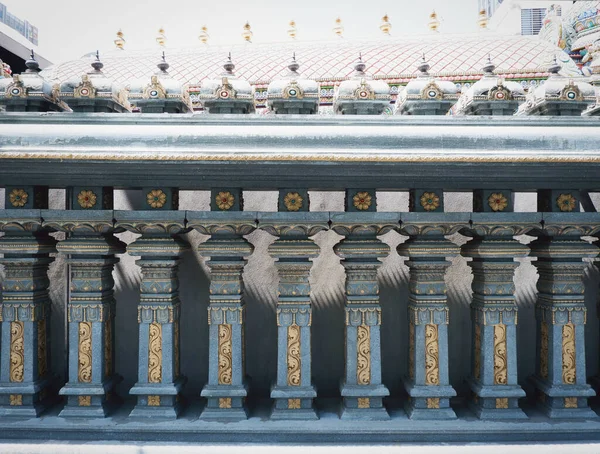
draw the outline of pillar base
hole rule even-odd
[[[200,416],[201,420],[221,420],[228,421],[245,420],[248,416],[247,411],[244,404],[244,400],[247,395],[247,386],[244,384],[240,386],[224,385],[206,385],[201,392],[201,396],[207,398],[207,404],[204,410]]]
[[[341,394],[344,398],[341,419],[360,420],[390,420],[389,415],[383,406],[383,397],[389,396],[389,391],[383,384],[375,385],[352,385],[344,384],[341,390]]]
[[[450,386],[420,385],[416,385],[410,380],[404,381],[404,386],[410,397],[405,406],[405,411],[410,419],[430,419],[435,420],[452,419],[456,419],[457,417],[454,411],[450,406],[449,401],[450,398],[456,396],[456,391]]]
[[[313,406],[313,400],[317,395],[315,388],[312,386],[276,386],[271,389],[271,398],[275,399],[273,411],[271,415],[271,419],[276,420],[318,420],[319,418]]]
[[[522,388],[517,385],[483,385],[470,377],[467,382],[474,394],[474,396],[468,400],[468,407],[475,413],[479,419],[495,420],[516,419],[527,419],[527,415],[521,410],[518,404],[518,399],[526,395]],[[503,408],[498,408],[500,404]]]
[[[129,392],[129,394],[138,396],[138,402],[130,414],[131,417],[154,417],[177,418],[183,407],[179,397],[181,390],[187,381],[187,378],[181,376],[172,383],[137,383]]]
[[[588,406],[588,398],[596,395],[595,391],[587,384],[553,385],[546,380],[534,375],[529,379],[536,388],[537,394],[537,406],[544,414],[550,418],[584,419],[595,418],[599,416]]]
[[[42,379],[35,382],[27,384],[17,383],[0,385],[0,416],[22,416],[37,417],[46,410],[57,403],[58,397],[50,392],[51,379]],[[47,396],[36,401],[34,399],[36,394],[44,394],[44,391]]]
[[[113,375],[100,384],[77,383],[75,384],[67,383],[58,393],[67,397],[67,403],[59,415],[62,417],[106,417],[115,409],[121,405],[122,401],[113,391],[115,387],[123,378],[118,375]]]

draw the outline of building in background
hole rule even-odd
[[[500,32],[513,34],[530,35],[537,35],[542,28],[544,19],[548,11],[552,11],[560,17],[563,11],[568,11],[573,5],[573,1],[568,1],[556,0],[552,1],[542,0],[479,0],[480,10],[485,10],[490,19],[489,24],[489,28]]]

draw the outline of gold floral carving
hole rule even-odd
[[[506,329],[506,325],[502,324],[494,325],[494,384],[498,384],[503,385],[507,384],[507,352]]]
[[[295,192],[291,192],[286,194],[284,198],[284,204],[288,211],[298,211],[302,208],[303,204],[303,199],[299,193]]]
[[[438,333],[438,326],[435,324],[427,324],[425,327],[425,385],[439,385],[439,356]]]
[[[154,322],[149,325],[149,339],[148,370],[148,379],[149,383],[160,383],[162,380],[162,325],[158,323]]]
[[[409,366],[408,364],[409,370],[409,377],[414,380],[415,374],[415,364],[414,360],[415,348],[415,326],[413,322],[410,322],[409,325]]]
[[[22,382],[24,377],[24,323],[20,321],[16,321],[10,323],[10,369],[9,373],[11,382]]]
[[[505,197],[503,193],[492,193],[488,198],[488,204],[493,211],[504,211],[508,205],[508,201],[506,197]]]
[[[370,398],[358,398],[358,408],[370,408]]]
[[[569,212],[574,210],[576,205],[576,199],[569,193],[563,193],[556,199],[556,203],[559,209],[563,212]]]
[[[218,193],[215,198],[215,201],[219,209],[225,211],[229,210],[233,207],[235,200],[234,196],[228,191],[224,191]]]
[[[9,201],[13,207],[21,207],[25,206],[28,200],[28,194],[25,190],[21,189],[13,189],[9,195]]]
[[[232,328],[230,324],[220,324],[218,327],[218,337],[219,341],[218,350],[218,383],[225,385],[232,385]]]
[[[362,385],[366,385],[370,384],[371,369],[370,360],[370,326],[364,325],[357,326],[357,384]]]
[[[440,398],[427,398],[426,400],[426,404],[428,409],[439,409],[440,407]]]
[[[79,204],[81,208],[87,209],[91,208],[96,205],[97,200],[97,196],[93,191],[89,190],[82,190],[78,195],[77,199]]]
[[[578,408],[577,397],[566,397],[568,398],[564,398],[564,407],[567,408]]]
[[[289,386],[300,386],[301,382],[301,359],[300,352],[301,348],[300,331],[300,327],[294,324],[289,326],[287,332],[287,367],[288,371],[287,376],[287,382]]]
[[[149,395],[148,398],[147,403],[148,401],[148,406],[160,406],[160,402],[161,400],[159,395]]]
[[[479,324],[475,324],[474,343],[475,343],[474,348],[474,376],[476,379],[480,379],[481,367],[481,328]]]
[[[87,395],[83,396],[78,396],[78,402],[79,406],[90,406],[91,404],[91,397],[90,395]]]
[[[499,409],[508,409],[508,398],[496,398],[496,408]]]
[[[562,380],[564,384],[575,384],[576,380],[576,363],[575,328],[572,323],[564,324],[562,331]]]
[[[150,207],[156,209],[162,208],[165,204],[167,200],[166,194],[160,189],[154,189],[147,193],[147,202]]]
[[[230,398],[219,398],[219,408],[224,409],[228,409],[232,408],[232,399]]]
[[[540,328],[540,373],[541,377],[547,379],[548,377],[548,355],[549,353],[548,348],[549,344],[548,335],[548,326],[545,321],[541,321]]]
[[[433,192],[425,192],[420,198],[420,203],[423,208],[427,211],[433,211],[437,209],[440,205],[440,199],[438,195]]]
[[[37,337],[37,354],[38,375],[43,378],[47,372],[47,346],[46,342],[47,338],[46,331],[46,319],[38,320]]]
[[[104,337],[104,343],[105,341],[104,350],[104,368],[106,377],[112,375],[112,366],[113,362],[112,359],[113,353],[112,330],[112,321],[110,318],[105,322]]]
[[[300,409],[301,407],[301,399],[288,399],[288,409]]]
[[[79,335],[78,358],[78,378],[79,382],[88,383],[92,382],[92,327],[91,322],[79,322]]]
[[[12,394],[9,396],[9,400],[10,406],[22,406],[22,395],[20,394]]]
[[[361,211],[368,210],[372,203],[372,196],[367,192],[359,192],[354,195],[353,200],[353,204],[356,209]]]

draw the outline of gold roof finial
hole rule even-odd
[[[158,36],[156,38],[156,42],[157,42],[159,46],[164,47],[166,46],[166,39],[165,30],[161,27],[158,32]]]
[[[289,23],[289,27],[290,27],[287,32],[289,37],[293,39],[296,39],[297,34],[297,30],[295,21],[293,20],[292,19]]]
[[[203,44],[207,44],[210,36],[208,33],[208,30],[206,26],[202,26],[201,31],[201,32],[198,38]]]
[[[385,14],[382,19],[382,22],[379,28],[386,35],[390,35],[390,30],[391,32],[392,25],[387,14]]]
[[[429,17],[431,19],[429,20],[428,25],[429,29],[433,32],[439,32],[440,21],[439,20],[437,16],[437,14],[434,9]]]
[[[242,37],[243,37],[245,41],[251,43],[252,41],[253,32],[251,31],[251,27],[248,21],[244,26],[244,32],[242,33]]]
[[[121,29],[119,29],[119,31],[117,33],[117,39],[114,40],[114,43],[118,49],[123,50],[125,50],[124,49],[125,42],[124,35]]]
[[[332,30],[337,36],[342,37],[343,37],[344,28],[342,25],[342,21],[340,17],[338,17],[335,22],[335,26]]]
[[[486,12],[485,9],[481,9],[479,13],[478,24],[481,29],[487,29],[488,23],[488,17]]]

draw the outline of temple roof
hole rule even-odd
[[[168,49],[171,76],[183,83],[198,84],[205,79],[218,77],[222,71],[222,62],[229,51],[236,62],[236,75],[254,84],[265,84],[286,73],[290,55],[295,51],[298,61],[302,63],[302,73],[304,77],[320,81],[333,81],[344,80],[352,76],[354,63],[359,53],[368,65],[370,73],[376,78],[390,79],[414,76],[414,66],[424,51],[427,55],[431,68],[430,73],[435,76],[481,75],[481,68],[490,54],[496,64],[498,74],[513,74],[546,73],[546,69],[555,56],[562,64],[562,74],[571,76],[580,74],[575,64],[559,47],[535,37],[498,35],[488,31],[466,35],[436,34],[402,37],[390,37],[369,41],[354,41],[341,38],[335,41],[321,42],[298,42],[263,44],[247,44],[224,47],[206,45],[184,49]],[[148,77],[155,72],[159,49],[142,51],[118,50],[103,53],[104,71],[106,76],[123,85],[137,78]],[[62,81],[87,72],[93,57],[88,55],[79,59],[56,65],[45,71],[45,76],[53,80]]]

